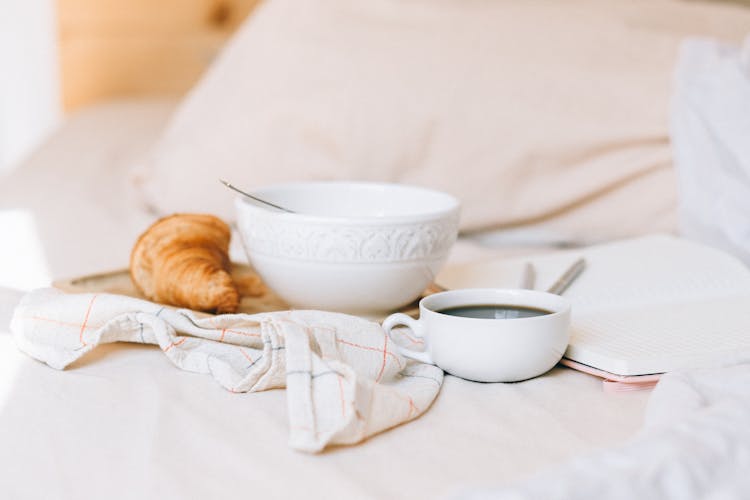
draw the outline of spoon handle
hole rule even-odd
[[[520,288],[525,289],[533,290],[535,285],[536,277],[536,272],[534,267],[532,263],[526,262],[524,266]]]
[[[288,213],[296,213],[293,211],[275,204],[257,197],[239,189],[227,181],[222,179],[219,179],[220,182],[228,188],[234,191],[254,200],[258,202]]]

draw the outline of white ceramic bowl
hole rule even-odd
[[[459,203],[454,197],[444,193],[417,187],[395,184],[348,182],[305,182],[277,185],[256,189],[252,194],[294,211],[288,213],[265,207],[242,197],[235,200],[239,229],[249,260],[267,284],[293,307],[318,309],[363,314],[376,314],[394,310],[414,300],[433,280],[447,257],[458,231]]]

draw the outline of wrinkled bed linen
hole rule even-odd
[[[156,217],[140,208],[127,179],[130,166],[147,151],[173,109],[174,101],[141,99],[108,103],[80,111],[68,117],[63,125],[19,167],[0,178],[0,215],[23,214],[27,225],[28,239],[2,237],[6,253],[19,256],[29,253],[29,246],[39,246],[39,262],[28,262],[36,268],[24,270],[28,275],[38,273],[42,266],[52,279],[66,278],[127,266],[130,250],[136,238]],[[27,287],[20,284],[3,283],[4,276],[18,272],[19,259],[0,261],[0,285],[28,289],[43,284],[36,282]]]
[[[671,135],[679,184],[680,201],[679,208],[680,228],[683,235],[734,253],[750,266],[750,220],[747,216],[750,211],[750,80],[750,34],[741,46],[710,39],[690,38],[683,43],[675,75],[676,88],[672,104]]]
[[[454,497],[469,500],[593,499],[606,500],[634,499],[645,500],[673,500],[744,499],[750,494],[750,371],[750,352],[737,357],[734,363],[715,368],[671,373],[663,376],[649,400],[644,429],[626,445],[577,459],[563,466],[539,475],[517,487],[505,489],[469,491]]]
[[[61,373],[19,352],[8,330],[10,313],[21,295],[16,290],[0,294],[0,475],[0,498],[122,499],[143,498],[178,499],[233,498],[436,498],[460,487],[509,484],[547,467],[602,447],[620,444],[639,428],[649,393],[604,394],[599,379],[559,366],[543,376],[518,384],[476,384],[447,375],[432,407],[419,418],[353,446],[333,446],[314,456],[285,447],[289,434],[287,395],[283,389],[236,395],[220,389],[212,378],[176,369],[155,346],[121,342],[99,346]],[[100,105],[69,118],[60,130],[18,170],[0,180],[0,210],[23,210],[32,215],[51,277],[61,278],[125,267],[132,241],[152,220],[128,202],[126,167],[139,160],[172,110],[167,101],[137,101]],[[540,251],[539,242],[517,237],[501,250],[458,242],[447,266],[463,261]],[[0,262],[0,278],[8,265],[18,269],[18,262]],[[510,283],[500,274],[496,284],[516,286],[515,276]],[[127,476],[115,481],[112,471],[127,471]]]
[[[0,444],[0,498],[119,499],[146,498],[174,499],[319,498],[395,499],[436,498],[460,487],[509,484],[545,468],[599,448],[624,442],[639,427],[649,393],[606,394],[599,379],[565,368],[556,368],[544,376],[519,384],[478,384],[447,376],[433,405],[421,417],[352,446],[334,446],[317,455],[297,452],[286,445],[290,434],[287,390],[237,394],[221,389],[211,377],[176,369],[157,346],[125,342],[101,345],[78,360],[68,370],[58,371],[21,353],[7,331],[8,317],[0,321]]]
[[[40,289],[28,294],[15,311],[11,324],[16,343],[22,351],[56,369],[63,369],[101,344],[119,341],[158,345],[172,363],[182,370],[211,375],[221,386],[233,393],[255,392],[286,387],[289,413],[290,446],[301,451],[320,452],[327,444],[353,444],[391,427],[418,417],[432,404],[442,384],[444,372],[435,366],[409,361],[397,353],[379,324],[349,315],[319,311],[283,311],[251,315],[239,314],[199,317],[190,310],[177,310],[134,298],[108,294],[66,294],[53,289]]]
[[[173,110],[175,102],[167,99],[141,99],[111,102],[89,108],[68,117],[62,127],[19,167],[7,175],[0,177],[0,224],[18,217],[26,229],[27,238],[6,238],[0,255],[23,255],[29,258],[0,260],[0,286],[26,290],[47,285],[54,279],[63,279],[127,267],[131,247],[140,233],[156,219],[156,215],[147,212],[130,186],[129,171],[147,152]],[[535,234],[527,238],[521,230],[511,241],[490,242],[486,245],[460,240],[454,248],[449,261],[454,262],[531,251],[545,251],[549,239],[540,240]],[[233,238],[230,254],[234,261],[245,262],[244,252],[238,238]],[[24,282],[7,280],[10,275],[27,276]],[[38,255],[29,255],[29,245],[38,247]],[[47,274],[47,281],[32,278]]]

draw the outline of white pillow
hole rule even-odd
[[[750,22],[750,10],[728,5],[676,1],[544,0],[529,2],[465,0],[319,0],[315,1],[269,0],[244,25],[219,58],[178,109],[146,165],[139,169],[134,178],[148,201],[158,212],[205,211],[233,220],[232,195],[216,181],[220,176],[248,189],[273,182],[313,179],[379,180],[419,184],[451,192],[463,201],[462,229],[466,230],[534,224],[572,239],[602,239],[673,228],[676,196],[668,142],[667,122],[670,80],[679,42],[686,33],[740,38]]]

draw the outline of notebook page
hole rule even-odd
[[[567,358],[619,375],[641,375],[666,372],[683,368],[694,368],[713,363],[719,360],[728,360],[741,350],[750,350],[750,295],[737,295],[732,297],[637,307],[631,310],[602,311],[583,316],[578,316],[573,320],[571,341],[566,354]]]
[[[556,267],[556,277],[578,256],[586,257],[587,266],[584,272],[564,294],[572,302],[576,316],[602,311],[624,310],[646,306],[673,304],[750,293],[750,271],[737,259],[717,250],[702,245],[668,236],[656,235],[591,247],[565,256],[557,255],[535,259],[534,264],[545,268]]]

